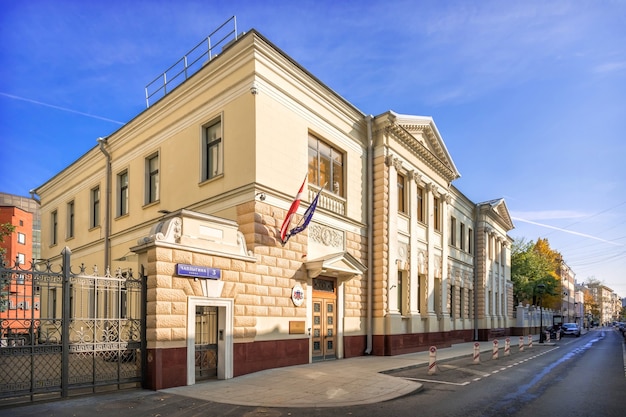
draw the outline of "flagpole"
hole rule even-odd
[[[297,194],[296,195],[290,207],[281,227],[279,236],[283,247],[286,243],[288,239],[288,232],[291,220],[296,213],[300,203],[305,185],[307,181],[308,176],[308,172],[307,172]]]
[[[295,227],[289,230],[284,241],[283,246],[288,241],[290,237],[305,230],[313,216],[314,212],[317,207],[317,202],[322,191],[328,183],[327,181],[319,190],[307,209],[306,209],[304,214],[298,223]]]

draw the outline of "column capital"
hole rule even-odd
[[[402,169],[402,161],[397,157],[391,154],[390,154],[385,157],[385,164],[389,167],[394,166],[398,172]]]

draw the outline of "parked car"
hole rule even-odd
[[[581,336],[581,331],[579,326],[575,323],[565,323],[562,325],[563,335],[573,335],[577,337]]]

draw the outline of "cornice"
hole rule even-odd
[[[412,135],[404,128],[394,123],[390,123],[383,128],[387,134],[392,135],[416,156],[419,158],[431,168],[437,172],[448,182],[450,182],[457,178],[456,173],[436,155],[431,152],[427,147]],[[431,129],[427,126],[423,126],[425,133],[430,129],[430,133],[428,134],[434,135]]]

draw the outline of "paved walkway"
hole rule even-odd
[[[429,366],[429,351],[394,356],[367,356],[265,370],[227,380],[212,380],[189,386],[171,388],[158,391],[136,390],[74,398],[46,403],[37,403],[4,410],[0,409],[0,415],[10,415],[14,417],[37,415],[55,416],[90,415],[81,413],[85,410],[103,417],[126,415],[178,415],[165,413],[164,405],[168,401],[178,401],[182,398],[186,398],[217,403],[257,407],[335,407],[376,403],[389,400],[413,393],[422,389],[421,383],[387,375],[382,372],[418,366]],[[468,342],[437,350],[437,362],[466,356],[471,360],[474,350],[474,342]],[[480,352],[487,352],[493,349],[493,342],[480,342]],[[511,340],[511,349],[514,353],[518,346],[519,338],[514,336]],[[535,335],[533,349],[540,349],[537,335]],[[500,349],[504,348],[504,340],[500,340]],[[170,407],[177,407],[174,402]],[[528,339],[524,337],[525,345]],[[194,404],[188,401],[184,404]]]
[[[366,356],[265,370],[227,380],[213,380],[192,385],[161,390],[163,392],[215,402],[249,406],[280,407],[334,407],[377,403],[407,395],[422,389],[421,383],[387,375],[381,372],[423,365],[427,366],[429,362],[429,351],[393,356]],[[468,342],[437,350],[437,361],[467,356],[473,358],[474,342]],[[480,342],[480,352],[491,351],[493,347],[492,342]],[[518,338],[511,337],[511,349],[517,348]],[[500,340],[500,349],[504,348],[504,340]],[[534,347],[537,343],[538,336],[534,336]]]

